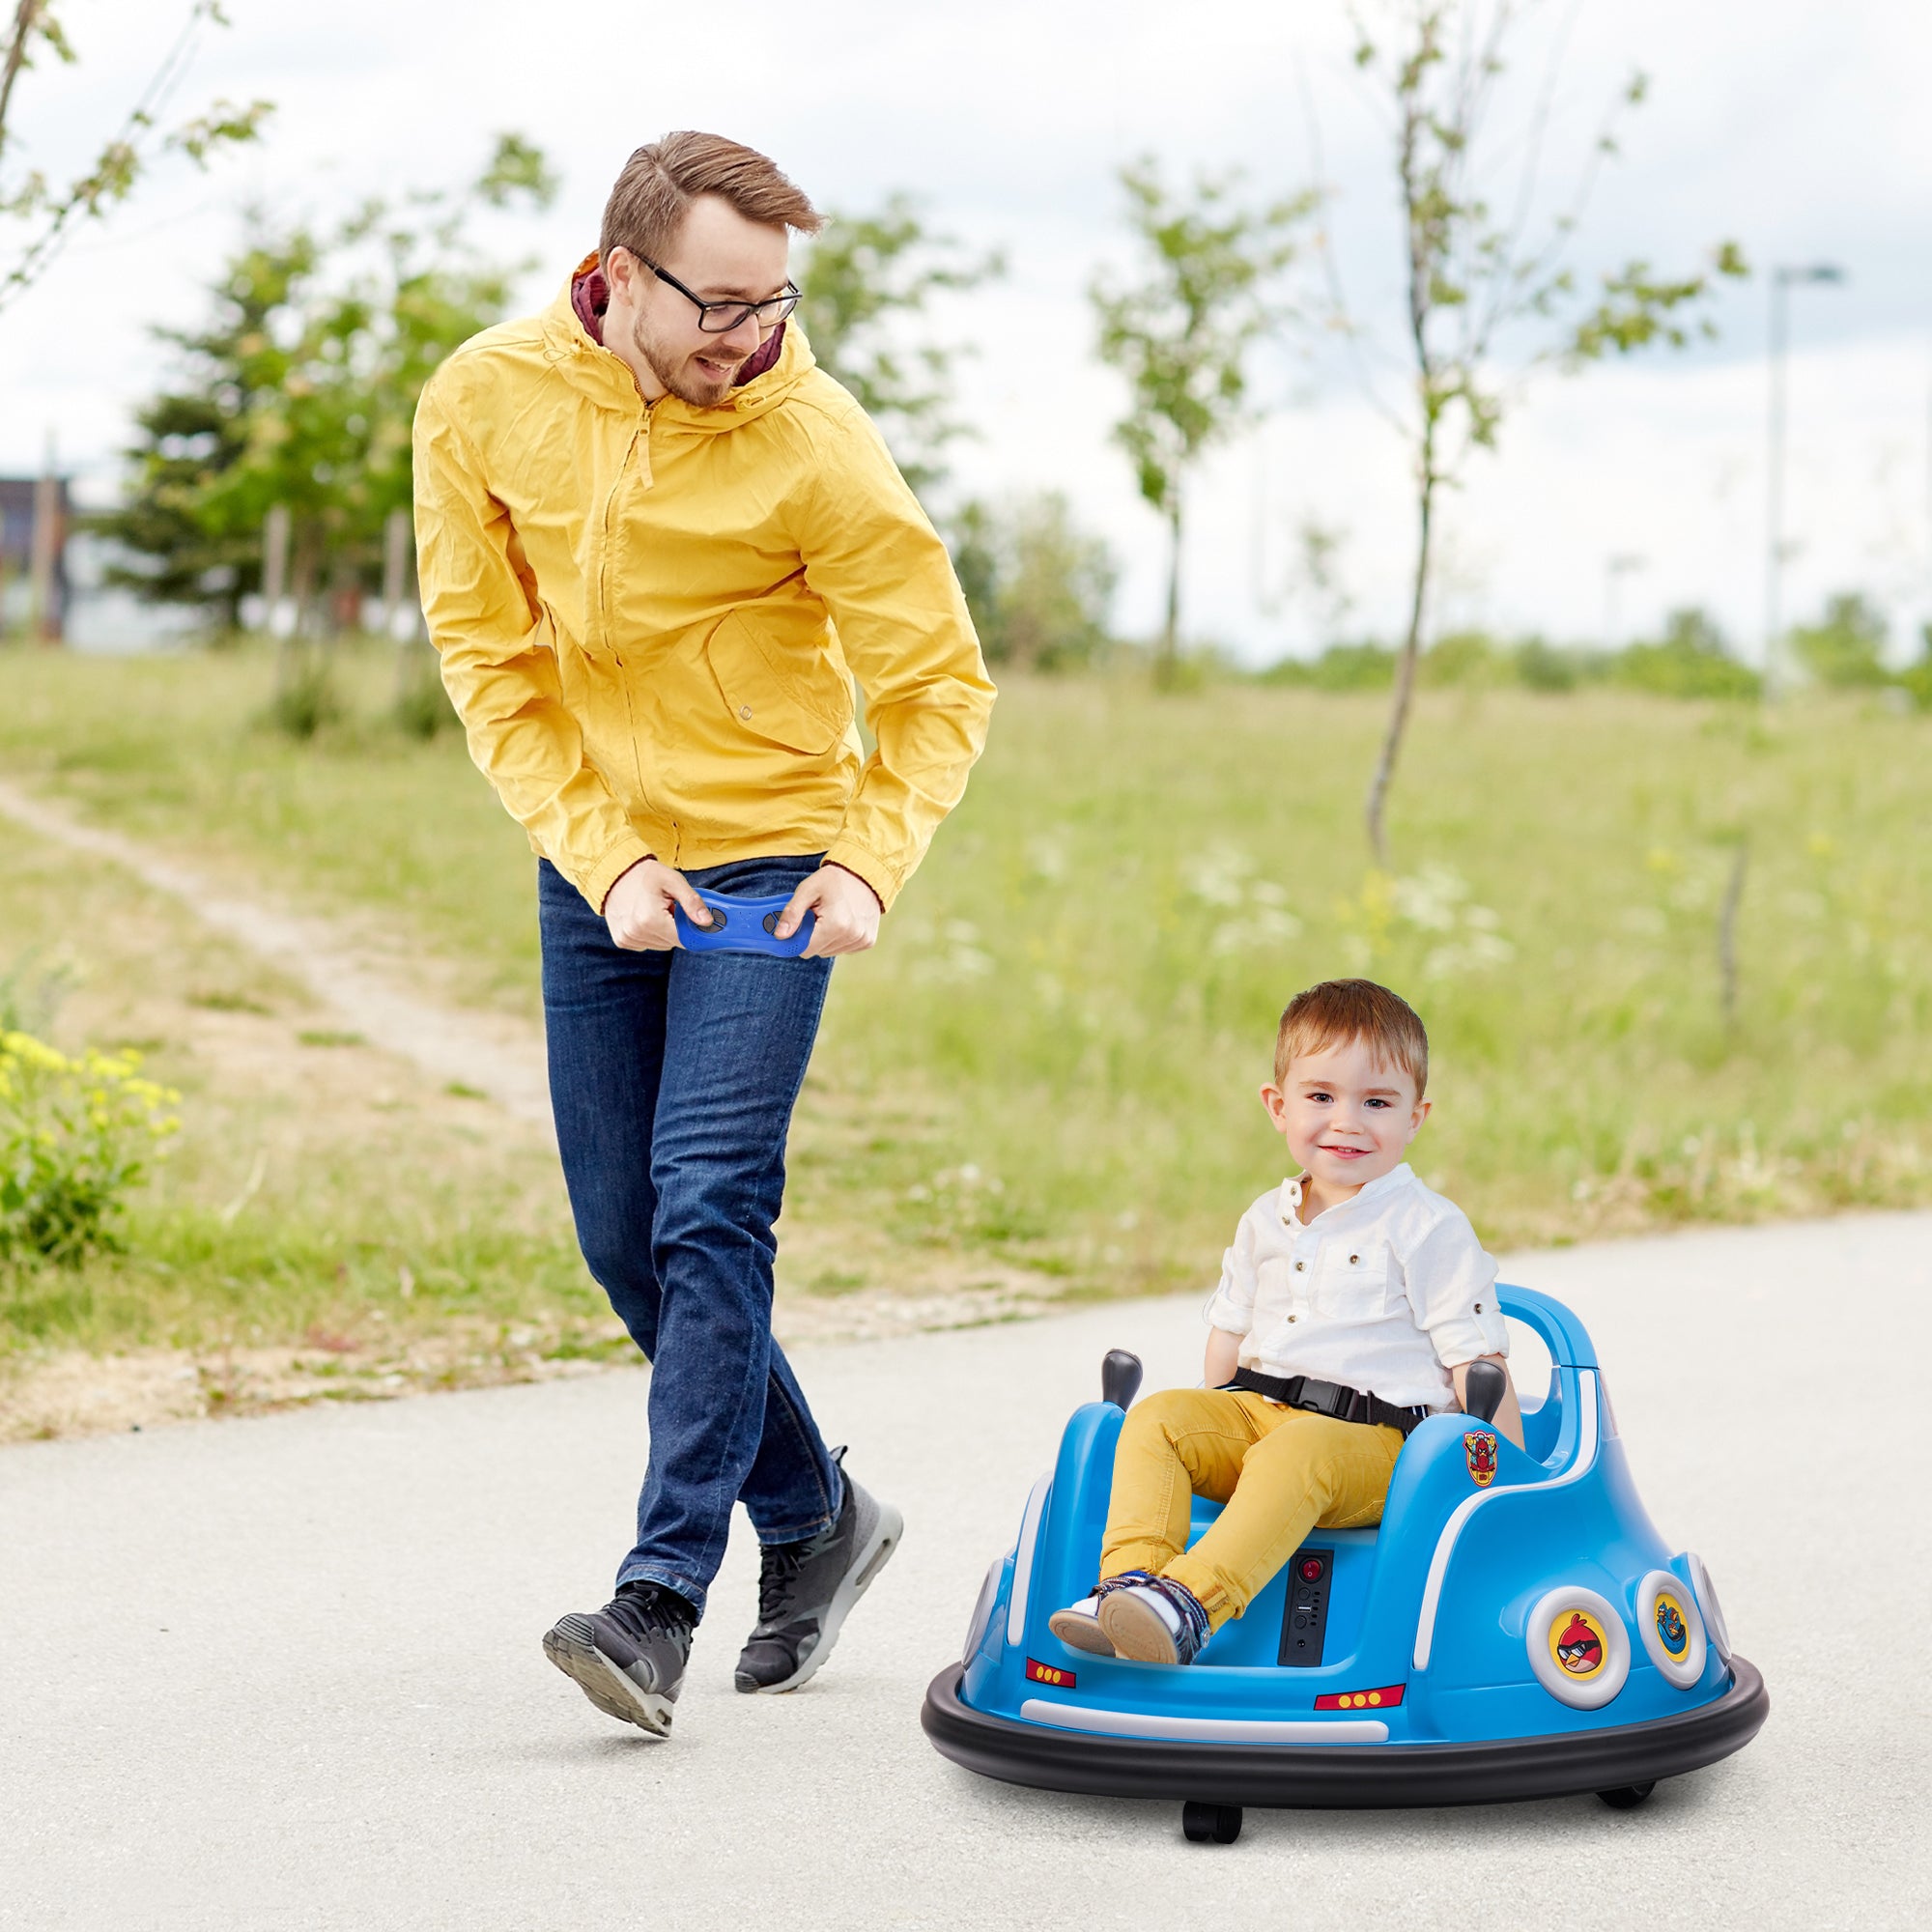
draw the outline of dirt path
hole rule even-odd
[[[547,1136],[553,1136],[542,1035],[509,1016],[452,1010],[402,986],[345,940],[338,926],[319,918],[279,911],[236,895],[206,876],[122,835],[85,824],[67,810],[0,779],[0,816],[10,817],[44,838],[114,862],[154,890],[185,904],[199,920],[305,986],[316,1000],[372,1044],[413,1063],[440,1083],[459,1081]]]
[[[443,961],[388,952],[350,922],[290,912],[253,898],[244,884],[81,819],[0,778],[0,814],[38,839],[115,868],[177,908],[185,919],[139,927],[134,950],[175,948],[196,926],[270,967],[277,980],[314,1003],[294,1013],[250,1000],[185,1003],[171,974],[150,975],[135,1006],[115,1010],[114,1024],[185,1045],[226,1096],[298,1094],[297,1112],[245,1129],[264,1138],[226,1212],[245,1208],[269,1168],[297,1169],[313,1154],[304,1130],[325,1122],[357,1142],[392,1132],[396,1110],[422,1125],[440,1162],[469,1162],[519,1150],[541,1160],[554,1146],[541,1031],[512,1016],[452,1007],[432,990]],[[327,1327],[242,1344],[235,1339],[96,1353],[70,1348],[0,1358],[0,1441],[118,1433],[178,1421],[582,1374],[606,1363],[556,1354],[557,1323],[537,1316],[509,1327],[452,1317],[431,1330]],[[810,1216],[783,1231],[774,1327],[783,1343],[877,1339],[1035,1316],[1055,1304],[1054,1284],[987,1257],[898,1248],[878,1227],[832,1225]],[[335,1051],[307,1054],[299,1043],[319,1019],[342,1030]],[[589,1339],[634,1360],[614,1321]],[[857,1290],[827,1293],[808,1286],[827,1273]],[[803,1134],[824,1136],[826,1121],[806,1119]],[[486,1136],[477,1129],[494,1106],[501,1117]]]

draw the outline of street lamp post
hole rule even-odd
[[[1605,559],[1605,623],[1604,649],[1612,654],[1620,648],[1621,625],[1620,584],[1623,578],[1645,567],[1647,560],[1643,555],[1635,554],[1614,554]]]
[[[1844,270],[1832,263],[1798,267],[1775,266],[1770,274],[1768,454],[1764,667],[1764,687],[1767,697],[1776,696],[1781,680],[1780,653],[1782,641],[1781,581],[1784,553],[1785,360],[1788,335],[1788,290],[1795,284],[1840,284],[1846,279]]]

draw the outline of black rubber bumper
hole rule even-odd
[[[941,1753],[976,1773],[1012,1783],[1083,1794],[1297,1808],[1371,1808],[1532,1800],[1640,1785],[1707,1766],[1739,1749],[1754,1736],[1770,1712],[1763,1677],[1745,1658],[1732,1657],[1733,1685],[1722,1696],[1690,1712],[1643,1723],[1484,1743],[1297,1747],[1124,1738],[1025,1723],[976,1712],[958,1697],[962,1666],[951,1664],[931,1682],[922,1712],[923,1728]]]

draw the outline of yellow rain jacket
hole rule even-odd
[[[756,856],[818,852],[864,878],[888,908],[961,792],[981,745],[994,694],[947,553],[863,411],[816,363],[794,318],[776,364],[708,410],[668,397],[646,406],[626,364],[585,333],[568,286],[544,315],[489,328],[455,351],[425,386],[414,422],[415,509],[422,608],[473,758],[540,851],[599,909],[615,879],[646,855],[688,869]],[[854,722],[854,672],[877,748],[866,757]]]

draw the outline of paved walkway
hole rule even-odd
[[[1034,1323],[799,1351],[819,1412],[865,1480],[904,1504],[908,1538],[815,1684],[786,1699],[737,1697],[728,1671],[753,1598],[748,1538],[732,1549],[669,1745],[656,1746],[601,1719],[540,1657],[537,1636],[559,1610],[600,1603],[622,1544],[645,1437],[642,1374],[0,1450],[0,1926],[31,1928],[680,1928],[1361,1926],[1881,1928],[1926,1923],[1928,1453],[1911,1391],[1932,1350],[1932,1214],[1632,1242],[1518,1260],[1510,1273],[1571,1299],[1593,1327],[1644,1498],[1666,1537],[1704,1551],[1740,1646],[1767,1674],[1774,1714],[1750,1748],[1619,1815],[1591,1801],[1413,1813],[1251,1813],[1235,1848],[1187,1846],[1175,1805],[1057,1797],[982,1782],[933,1754],[916,1721],[924,1681],[956,1651],[979,1580],[1110,1343],[1138,1349],[1155,1384],[1198,1376],[1197,1311],[1175,1301],[1116,1305]]]

